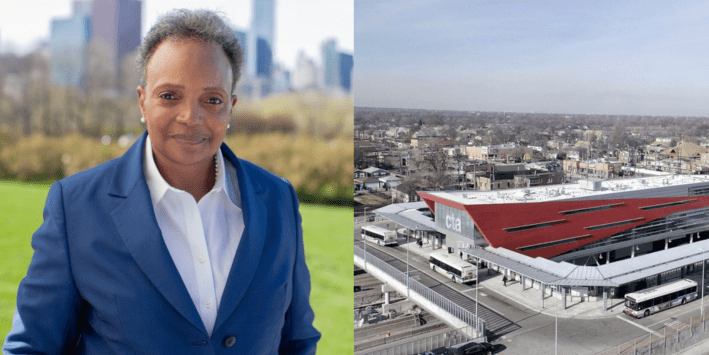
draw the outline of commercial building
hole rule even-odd
[[[139,47],[141,39],[142,2],[138,0],[93,0],[91,17],[92,29],[92,40],[105,52],[111,68],[115,68],[115,72],[120,78],[121,74],[121,64],[124,58]]]
[[[304,91],[309,90],[313,90],[317,88],[317,70],[314,61],[306,56],[304,52],[300,51],[298,55],[293,80],[293,85],[294,89]]]
[[[470,146],[466,147],[466,153],[470,159],[475,159],[486,160],[491,159],[514,160],[518,159],[525,160],[529,160],[533,154],[533,148],[518,146],[511,144],[502,144],[504,145],[480,146]]]
[[[607,161],[603,159],[595,159],[591,160],[586,160],[582,161],[574,160],[563,160],[563,167],[564,171],[570,174],[586,175],[590,177],[605,178],[614,178],[619,176],[622,170],[623,163],[616,161]]]
[[[270,68],[272,61],[272,55],[274,44],[274,27],[275,7],[274,0],[254,0],[252,4],[253,8],[251,25],[251,29],[248,35],[248,42],[246,46],[247,72],[248,76],[254,78],[259,77],[266,78],[270,78]]]
[[[75,14],[70,17],[62,19],[53,19],[51,23],[51,38],[49,42],[50,54],[50,74],[52,83],[56,85],[71,87],[78,87],[85,74],[86,68],[86,50],[91,37],[91,21],[89,16],[79,14]]]
[[[347,92],[351,92],[351,80],[354,63],[353,62],[353,55],[345,53],[339,53],[339,83],[342,89]]]
[[[532,287],[543,290],[548,287],[559,297],[566,294],[591,300],[597,297],[621,296],[625,293],[680,277],[701,267],[701,262],[709,258],[709,178],[702,176],[675,176],[665,175],[647,178],[600,181],[582,180],[577,184],[523,188],[500,191],[452,191],[418,192],[426,205],[402,210],[394,205],[378,209],[376,213],[412,230],[413,234],[437,239],[437,244],[473,262],[479,262],[520,281],[523,289]]]

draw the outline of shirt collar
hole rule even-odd
[[[177,191],[183,191],[173,187],[163,178],[155,164],[150,136],[148,135],[146,141],[144,151],[144,161],[143,168],[147,184],[148,184],[153,205],[157,205],[164,196],[168,190]],[[221,149],[217,151],[217,174],[214,185],[211,191],[223,191],[233,204],[240,205],[234,199],[226,181],[228,176],[226,173],[225,162]]]

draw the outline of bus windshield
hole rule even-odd
[[[626,307],[633,310],[637,310],[637,303],[634,301],[630,299],[626,299],[625,302],[625,307]]]

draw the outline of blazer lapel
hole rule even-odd
[[[147,131],[124,155],[118,163],[109,191],[111,195],[124,198],[112,212],[111,215],[119,233],[132,257],[155,287],[179,313],[206,334],[206,330],[165,244],[155,216],[150,197],[150,193],[143,172],[143,150],[147,135]]]
[[[241,196],[242,209],[245,225],[242,237],[229,273],[218,311],[214,328],[215,332],[221,324],[229,317],[243,297],[257,271],[261,258],[265,240],[263,233],[263,225],[266,221],[266,207],[262,199],[263,191],[258,181],[252,179],[246,167],[226,145],[222,144],[222,152],[225,158],[231,162],[237,170],[238,186]]]

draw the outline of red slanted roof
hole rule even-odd
[[[467,211],[489,244],[494,247],[502,247],[528,256],[550,258],[603,239],[628,229],[641,225],[677,212],[709,207],[709,196],[672,197],[666,198],[611,199],[599,200],[569,201],[558,201],[527,203],[487,204],[465,205],[425,193],[419,193],[433,212],[436,202]]]

